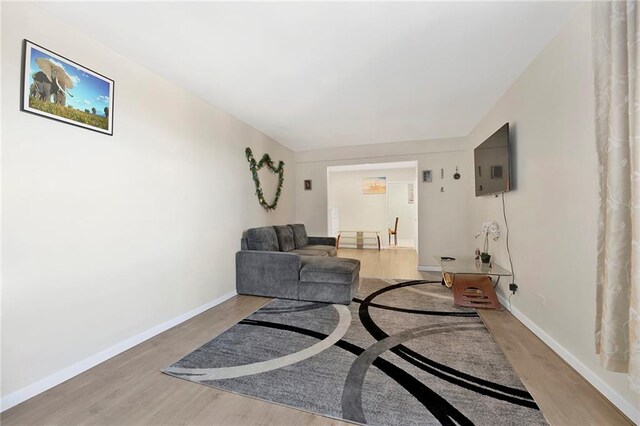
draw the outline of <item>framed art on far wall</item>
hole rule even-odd
[[[113,107],[114,81],[81,65],[27,40],[24,40],[22,79],[22,89],[21,110],[27,112],[88,129],[113,136]]]
[[[365,195],[373,195],[386,194],[386,177],[368,177],[363,179],[363,188],[362,193]]]

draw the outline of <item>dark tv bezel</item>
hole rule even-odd
[[[512,167],[511,150],[511,136],[509,123],[507,122],[483,141],[483,142],[474,148],[474,189],[476,197],[488,196],[502,194],[511,190],[511,171]],[[500,191],[481,193],[478,192],[477,175],[476,152],[479,149],[486,143],[503,130],[506,126],[507,138],[507,142],[506,146],[507,150],[507,172],[505,189]]]

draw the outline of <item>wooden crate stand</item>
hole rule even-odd
[[[495,292],[491,278],[485,275],[455,274],[453,278],[453,287],[454,303],[460,306],[476,308],[500,309],[500,305]]]

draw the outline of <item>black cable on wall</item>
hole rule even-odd
[[[509,229],[506,212],[505,198],[504,191],[501,195],[502,201],[502,209],[506,232],[506,247],[508,255],[511,270],[512,274],[511,284],[515,284],[515,272],[513,266],[512,258],[510,250],[509,241]],[[511,311],[511,296],[515,293],[515,289],[509,296],[509,308]]]

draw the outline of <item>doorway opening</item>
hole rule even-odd
[[[329,235],[336,236],[340,233],[347,235],[356,235],[359,231],[369,236],[373,232],[378,232],[382,249],[397,248],[413,248],[418,251],[418,208],[417,161],[404,161],[382,163],[345,165],[327,167],[327,203],[329,207],[327,216]],[[340,246],[344,248],[367,248],[378,249],[375,239],[366,241],[360,245],[356,239],[341,240]],[[390,234],[389,229],[395,233]],[[396,229],[396,217],[398,225]]]

